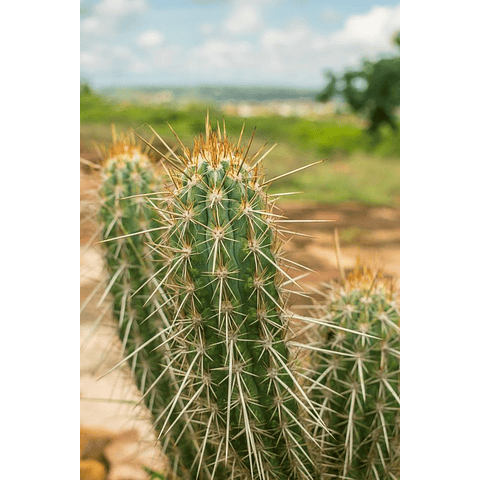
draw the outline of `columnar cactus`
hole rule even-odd
[[[334,437],[328,436],[323,429],[319,435],[323,449],[320,462],[324,478],[357,480],[399,478],[399,313],[396,290],[381,274],[373,275],[369,269],[357,267],[348,277],[344,285],[331,284],[327,300],[323,307],[326,320],[336,326],[365,333],[370,337],[324,326],[320,330],[319,348],[325,349],[325,353],[317,353],[314,358],[317,374],[317,383],[312,390],[314,399],[321,407],[320,413]]]
[[[102,166],[102,186],[100,191],[101,205],[99,215],[104,243],[105,262],[110,281],[105,294],[109,291],[113,300],[113,315],[116,320],[124,356],[128,361],[145,404],[154,417],[160,415],[176,393],[175,388],[177,384],[164,331],[169,327],[168,313],[163,306],[164,299],[158,291],[155,298],[151,297],[155,282],[149,282],[159,259],[151,247],[163,227],[149,204],[153,201],[146,195],[161,191],[161,176],[156,172],[151,159],[135,143],[134,138],[122,135],[117,139],[114,131],[113,144]],[[190,479],[190,464],[198,453],[200,442],[195,435],[193,429],[181,418],[174,427],[171,434],[163,443],[163,447],[172,464],[177,466],[176,472],[180,478]]]
[[[163,257],[155,277],[158,281],[156,289],[164,289],[170,299],[169,306],[174,312],[168,334],[170,352],[177,360],[174,366],[178,381],[178,392],[155,422],[160,428],[159,437],[169,433],[180,421],[178,410],[189,416],[203,440],[199,454],[192,465],[194,473],[204,463],[210,467],[213,478],[222,478],[219,468],[231,470],[231,478],[272,480],[277,479],[316,479],[315,466],[310,457],[307,444],[312,438],[304,424],[308,420],[320,424],[321,420],[292,369],[293,358],[288,345],[289,322],[281,283],[287,278],[281,255],[281,244],[275,223],[277,218],[265,190],[267,184],[260,171],[258,154],[248,157],[248,149],[229,142],[224,131],[212,131],[207,119],[206,135],[196,139],[192,152],[182,144],[183,153],[175,156],[177,163],[169,169],[172,184],[164,205],[156,208],[158,219],[168,225],[156,247],[157,254]]]

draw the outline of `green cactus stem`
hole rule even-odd
[[[321,424],[321,419],[301,387],[293,366],[294,359],[288,342],[289,320],[282,283],[289,278],[282,260],[280,235],[276,226],[277,217],[265,189],[268,184],[260,170],[260,154],[248,156],[249,148],[229,141],[224,130],[212,131],[207,116],[206,135],[196,139],[192,152],[181,143],[182,153],[173,157],[174,165],[168,169],[173,184],[165,198],[165,206],[157,207],[157,217],[168,225],[155,251],[163,258],[155,276],[158,280],[157,289],[164,289],[170,299],[169,307],[174,311],[168,343],[172,356],[178,359],[174,366],[179,384],[177,394],[156,420],[160,430],[159,437],[170,433],[180,421],[178,410],[189,416],[203,440],[200,451],[191,467],[195,474],[202,464],[208,464],[214,478],[224,478],[218,473],[221,468],[230,469],[233,478],[270,480],[314,479],[316,474],[307,443],[315,441],[305,426],[307,422]]]

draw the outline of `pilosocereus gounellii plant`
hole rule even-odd
[[[169,299],[168,307],[173,314],[168,331],[168,345],[176,361],[174,367],[179,383],[177,394],[156,421],[163,424],[158,437],[169,433],[181,418],[175,411],[179,401],[183,400],[182,414],[187,414],[203,442],[194,468],[207,463],[214,478],[223,478],[217,471],[222,466],[231,472],[231,478],[258,479],[317,479],[317,466],[310,456],[308,443],[317,443],[308,431],[312,424],[322,425],[322,421],[304,390],[294,369],[289,322],[292,315],[286,310],[284,284],[294,282],[286,273],[282,258],[280,234],[276,225],[279,215],[274,213],[272,203],[265,190],[269,182],[262,176],[260,151],[248,157],[248,148],[229,141],[224,130],[212,130],[207,118],[205,135],[197,138],[191,151],[180,142],[182,152],[178,156],[171,151],[175,163],[169,169],[171,185],[160,206],[156,208],[159,219],[167,226],[155,248],[162,261],[155,275]],[[213,447],[214,455],[208,455],[207,446]]]
[[[133,135],[120,134],[118,138],[113,128],[113,142],[101,166],[102,185],[100,191],[100,208],[98,217],[100,224],[108,282],[104,295],[110,292],[113,302],[113,313],[122,347],[122,354],[128,362],[138,388],[145,404],[154,418],[160,415],[175,396],[178,384],[172,364],[172,359],[164,331],[169,331],[168,310],[162,305],[166,300],[158,288],[157,295],[152,298],[151,293],[158,283],[155,278],[150,279],[160,259],[152,247],[156,242],[163,227],[150,203],[160,194],[164,177],[154,165],[153,160],[136,143]],[[190,474],[190,467],[199,451],[201,443],[193,428],[179,415],[178,420],[171,433],[162,440],[162,447],[174,469],[175,475],[183,479],[195,478]],[[180,400],[174,411],[178,414],[182,404]]]
[[[374,275],[369,268],[357,266],[342,284],[329,284],[327,300],[322,306],[326,320],[337,326],[367,334],[363,336],[343,330],[322,326],[319,330],[319,345],[328,353],[315,353],[313,360],[316,370],[318,384],[312,387],[313,397],[321,406],[321,414],[333,436],[327,436],[323,430],[319,436],[322,446],[320,461],[322,478],[367,480],[399,479],[399,465],[400,375],[399,370],[400,348],[398,292],[391,281],[382,276],[380,272]]]
[[[108,288],[114,299],[114,310],[125,358],[129,363],[160,440],[173,468],[174,475],[183,479],[319,479],[320,464],[311,452],[322,443],[330,448],[317,397],[309,398],[304,383],[308,378],[295,368],[295,352],[303,347],[315,352],[316,346],[302,344],[293,340],[292,318],[322,325],[324,321],[292,314],[286,307],[286,285],[297,282],[288,275],[282,252],[282,217],[273,211],[273,203],[265,188],[274,180],[266,180],[261,171],[261,151],[248,156],[249,148],[229,141],[224,130],[212,131],[207,117],[205,136],[197,138],[191,151],[178,139],[182,150],[178,155],[159,137],[169,151],[166,187],[153,170],[151,163],[131,141],[115,145],[104,167],[103,200],[101,213],[110,281]],[[369,337],[340,326],[341,333],[349,332],[355,338]]]

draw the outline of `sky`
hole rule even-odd
[[[81,77],[94,87],[140,85],[270,85],[306,88],[317,88],[325,83],[324,71],[330,69],[337,73],[359,66],[364,58],[374,59],[397,51],[391,42],[392,36],[400,27],[400,1],[379,0],[373,4],[371,0],[349,0],[342,3],[308,0],[81,0],[80,33],[80,61]]]

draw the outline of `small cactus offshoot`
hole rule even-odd
[[[399,427],[400,405],[399,393],[400,383],[399,372],[400,346],[398,292],[394,288],[393,283],[378,273],[374,275],[370,269],[357,267],[341,285],[330,284],[326,301],[322,308],[325,315],[323,319],[344,330],[322,326],[319,332],[320,340],[318,344],[326,353],[316,353],[313,360],[318,383],[312,390],[314,399],[320,406],[320,412],[333,436],[327,435],[323,429],[319,435],[322,448],[320,464],[322,468],[322,478],[367,480],[399,479]],[[363,336],[347,331],[347,329],[362,332]]]
[[[164,227],[151,207],[154,198],[160,194],[163,178],[155,168],[152,160],[135,142],[134,137],[121,134],[118,139],[113,129],[113,143],[102,165],[102,186],[100,192],[100,201],[99,221],[101,225],[106,268],[109,279],[104,295],[110,292],[113,302],[113,316],[117,323],[117,329],[122,345],[122,355],[128,362],[133,373],[135,382],[147,407],[154,417],[160,415],[176,393],[175,387],[177,383],[164,333],[168,326],[168,313],[162,305],[164,300],[160,294],[151,299],[154,282],[149,281],[160,259],[152,247]],[[200,443],[191,426],[180,418],[171,434],[161,444],[172,465],[176,465],[176,473],[181,478],[190,479],[189,467],[198,452]]]

